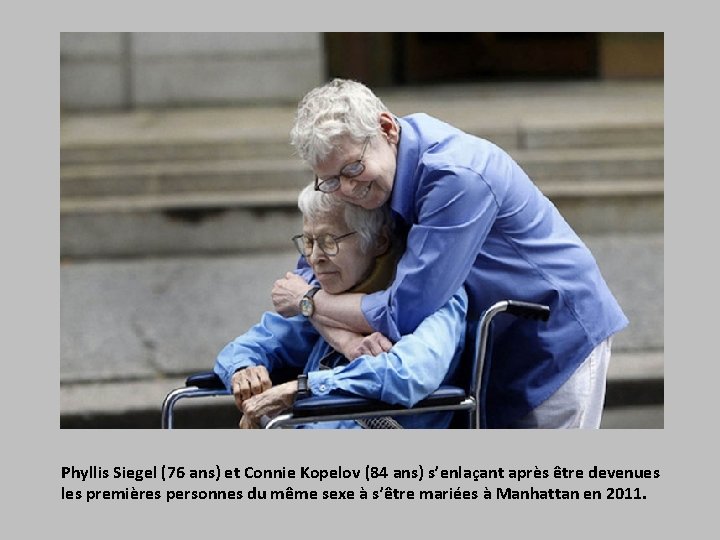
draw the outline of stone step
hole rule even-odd
[[[179,193],[164,195],[123,196],[91,198],[67,198],[60,200],[61,257],[107,257],[242,252],[286,248],[290,237],[301,229],[301,219],[296,203],[299,189],[278,189]],[[664,220],[663,180],[659,179],[628,179],[623,181],[601,180],[572,184],[561,182],[539,183],[541,188],[579,233],[606,232],[654,232],[663,230]]]
[[[239,159],[282,156],[288,160],[293,154],[288,137],[294,109],[287,107],[244,107],[240,108],[220,108],[158,109],[137,110],[121,113],[108,113],[65,115],[61,119],[61,140],[60,157],[62,165],[82,163],[125,163],[153,161]]]
[[[243,190],[278,190],[287,189],[297,192],[313,179],[312,173],[300,160],[260,159],[246,160],[186,161],[122,164],[100,164],[62,166],[61,171],[61,198],[146,195],[159,194],[167,195],[194,192],[223,192]]]
[[[292,157],[294,152],[289,143],[287,135],[264,138],[218,138],[210,136],[195,139],[179,140],[145,140],[141,137],[131,140],[92,141],[61,144],[60,159],[62,165],[95,164],[103,165],[184,161],[194,161],[235,160],[264,158],[271,159],[277,158],[288,159]]]
[[[200,136],[173,139],[139,134],[134,138],[125,139],[99,138],[61,141],[61,161],[62,165],[85,164],[140,163],[161,161],[226,160],[269,158],[289,159],[295,154],[289,143],[287,133],[243,133],[239,135],[208,132]],[[662,121],[631,124],[549,125],[507,127],[478,125],[466,120],[457,125],[469,133],[490,140],[508,150],[529,149],[622,148],[661,146],[664,140],[664,126]]]
[[[65,165],[61,167],[61,198],[142,195],[268,189],[299,190],[312,179],[312,172],[298,159],[256,159],[204,161],[160,161],[149,163]],[[661,178],[664,172],[664,156],[662,147],[620,148],[519,150],[511,154],[533,179],[540,183],[547,180],[585,181],[591,179]]]
[[[581,126],[570,127],[566,124],[557,123],[553,125],[544,123],[540,125],[526,125],[519,130],[519,141],[517,147],[529,149],[550,148],[562,149],[575,148],[624,148],[664,146],[664,125],[663,120],[658,121],[643,121],[632,123],[608,123],[602,122]]]
[[[651,177],[662,178],[664,174],[664,148],[657,147],[620,148],[519,150],[513,153],[513,157],[534,181],[566,179],[570,180],[606,178],[634,178]]]
[[[295,111],[293,107],[246,107],[242,108],[220,108],[137,110],[124,113],[68,114],[61,117],[61,164],[66,165],[84,163],[115,163],[190,160],[229,160],[259,158],[290,158],[294,155],[288,137]],[[538,98],[524,92],[512,98],[506,89],[498,89],[496,95],[461,96],[455,90],[444,96],[436,89],[422,99],[415,99],[402,92],[385,102],[399,115],[425,111],[479,137],[486,138],[509,150],[519,149],[658,146],[663,144],[664,130],[662,95],[619,95],[610,101],[583,94]]]
[[[275,191],[208,193],[189,193],[170,195],[111,197],[96,199],[73,199],[61,201],[60,232],[62,257],[125,257],[247,252],[252,251],[264,251],[287,248],[291,237],[302,229],[302,221],[296,204],[298,191],[279,190]]]

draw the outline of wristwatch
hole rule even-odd
[[[313,297],[321,288],[317,286],[309,290],[302,298],[299,304],[301,314],[308,318],[312,316],[315,308],[314,304]]]
[[[308,385],[307,374],[300,374],[297,379],[298,386],[298,390],[295,399],[303,399],[309,397],[311,393]]]

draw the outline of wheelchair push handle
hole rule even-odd
[[[543,321],[548,321],[550,314],[550,310],[549,306],[526,302],[511,300],[507,300],[507,307],[506,311],[511,314],[528,319],[531,319]]]

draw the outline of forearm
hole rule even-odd
[[[334,350],[339,352],[351,361],[365,354],[375,355],[388,351],[392,348],[393,343],[377,331],[369,334],[363,334],[340,328],[325,325],[317,321],[313,321],[314,327],[330,345]]]
[[[366,355],[343,367],[309,373],[309,382],[313,393],[320,395],[338,390],[374,399],[411,406],[437,388],[446,377],[451,366],[456,367],[464,337],[467,297],[462,289],[442,308],[423,321],[413,334],[406,335],[388,352],[372,356]]]
[[[275,313],[266,312],[258,323],[226,345],[217,356],[213,371],[222,379],[227,389],[232,390],[231,378],[237,369],[251,366],[264,365],[270,373],[276,368],[293,367],[302,367],[308,355],[318,338],[317,332],[308,321],[301,317],[296,317],[287,319]]]
[[[365,317],[361,308],[362,294],[351,294],[331,295],[321,290],[314,297],[315,311],[312,317],[313,323],[317,323],[316,328],[322,333],[318,326],[328,329],[338,329],[364,335],[374,332]],[[347,334],[337,333],[336,339],[347,338]]]
[[[362,334],[345,329],[327,325],[317,319],[315,315],[311,320],[314,327],[329,344],[334,349],[349,358],[352,345],[356,340],[362,337]]]

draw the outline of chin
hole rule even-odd
[[[318,280],[324,292],[331,294],[337,294],[342,293],[344,289],[337,283],[337,280],[333,279],[324,278],[319,275]]]
[[[353,203],[367,210],[373,210],[378,208],[383,205],[383,201],[378,201],[376,197],[369,197]]]
[[[360,201],[359,205],[366,209],[371,210],[376,209],[380,207],[388,201],[389,197],[385,192],[374,192],[369,194],[366,198]]]
[[[331,285],[325,285],[321,283],[324,292],[325,292],[329,294],[339,294],[345,292],[347,289],[344,287],[340,286],[336,284],[335,285],[329,284]]]

